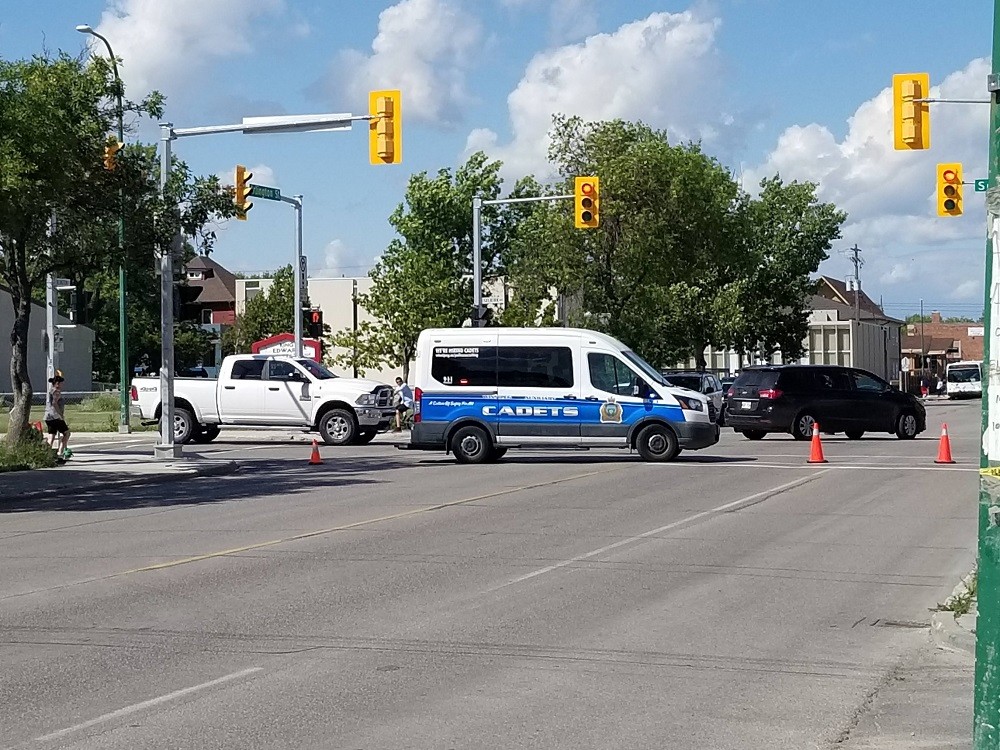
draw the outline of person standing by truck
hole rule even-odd
[[[403,417],[408,410],[412,409],[414,403],[412,390],[408,384],[406,384],[402,377],[396,377],[396,393],[398,400],[395,417],[396,421],[396,428],[392,431],[397,432],[402,432],[402,423]]]

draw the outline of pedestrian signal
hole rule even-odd
[[[599,209],[600,205],[599,188],[599,178],[595,176],[576,177],[574,187],[575,219],[574,223],[576,228],[597,228],[599,224]]]

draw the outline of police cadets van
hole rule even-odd
[[[683,449],[701,449],[719,442],[714,405],[701,394],[669,385],[653,367],[613,337],[588,330],[567,328],[458,328],[423,330],[417,341],[414,382],[414,416],[410,449],[445,449],[461,463],[483,463],[498,460],[510,448],[573,448],[616,447],[634,449],[647,461],[670,461]]]

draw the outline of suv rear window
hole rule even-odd
[[[734,383],[734,387],[738,387],[764,389],[773,388],[778,379],[779,371],[773,370],[747,370],[740,374]]]

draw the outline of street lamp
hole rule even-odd
[[[126,292],[126,272],[123,262],[119,265],[119,331],[120,335],[119,348],[119,390],[120,398],[119,433],[127,434],[131,432],[129,413],[129,393],[128,389],[129,379],[127,340]],[[118,71],[116,59],[109,41],[87,24],[76,25],[77,32],[91,35],[102,41],[107,48],[115,79],[115,89],[117,104],[118,143],[124,143],[123,114],[123,85]],[[118,243],[119,258],[123,261],[124,247],[124,196],[121,188],[119,192]]]

